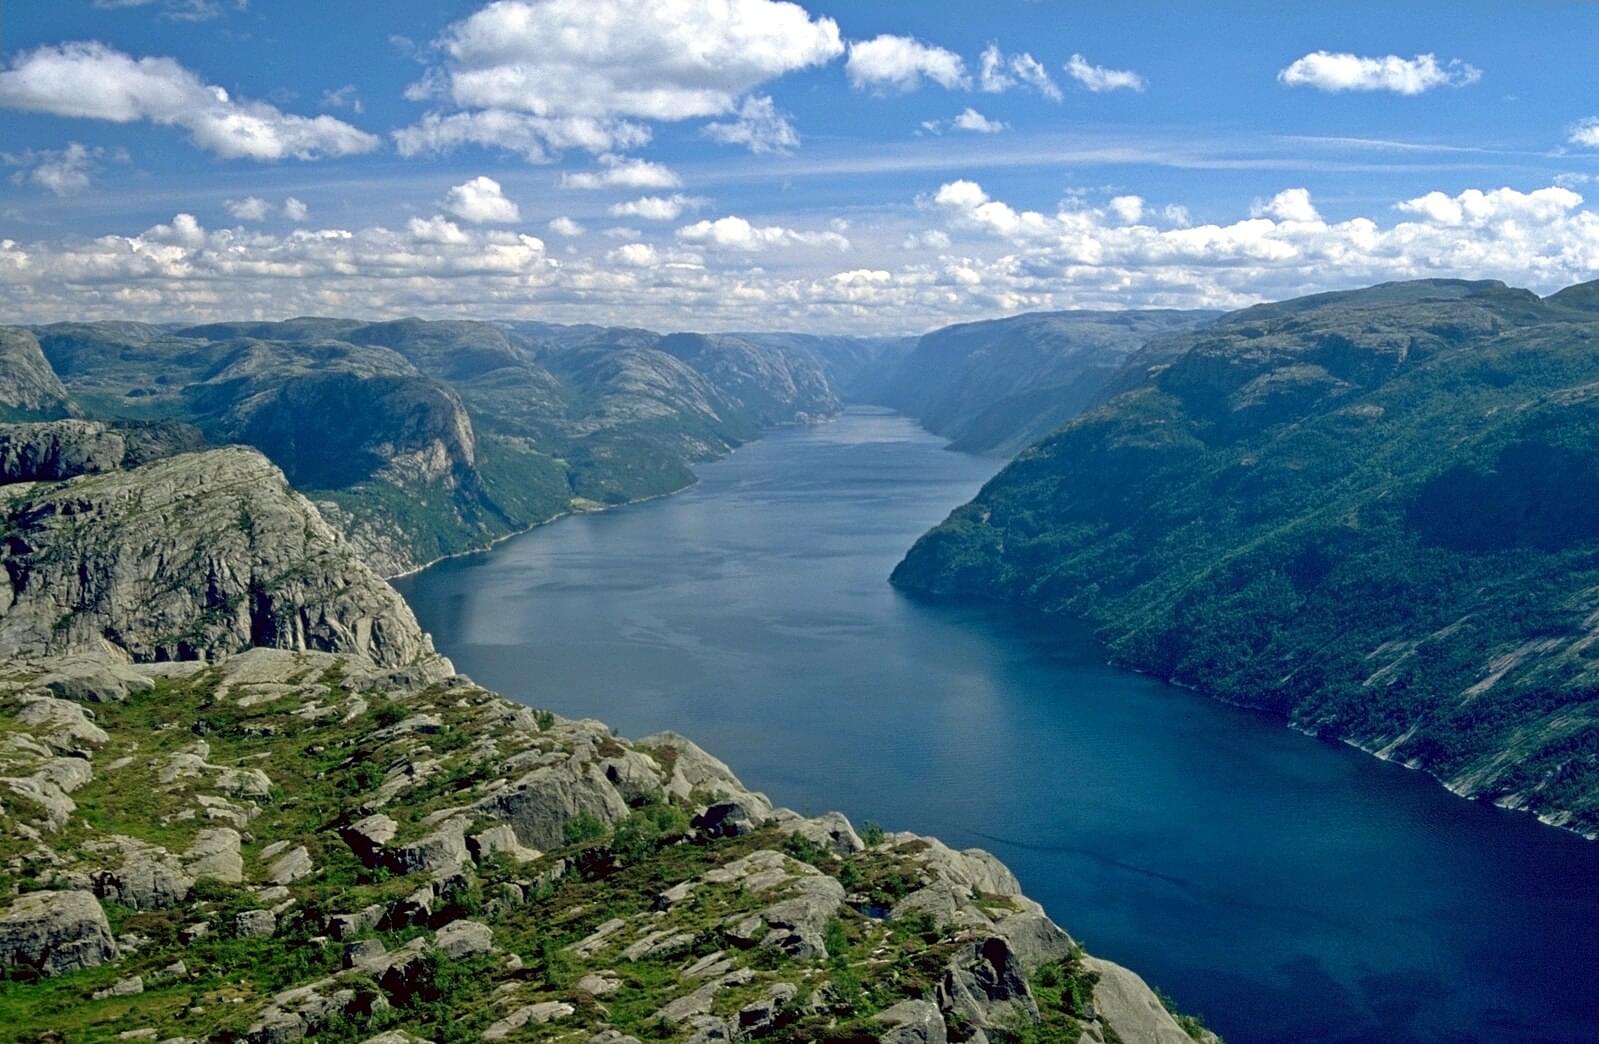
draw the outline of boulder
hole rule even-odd
[[[110,986],[92,993],[92,999],[99,1000],[114,997],[132,996],[142,994],[144,990],[144,981],[139,975],[118,980]]]
[[[1142,1044],[1193,1044],[1193,1039],[1184,1031],[1149,987],[1137,974],[1119,965],[1090,957],[1084,957],[1084,967],[1099,978],[1093,988],[1093,1004],[1098,1019],[1124,1041],[1136,1041]]]
[[[467,837],[467,848],[473,859],[478,862],[497,854],[504,854],[517,862],[530,862],[539,858],[543,853],[521,845],[513,828],[506,823]]]
[[[286,885],[309,875],[314,869],[312,860],[307,848],[302,844],[281,855],[269,865],[268,879],[272,884]]]
[[[777,828],[785,834],[800,836],[840,855],[849,855],[865,851],[865,845],[849,821],[842,813],[832,812],[819,817],[804,818],[785,810],[786,814],[780,814],[775,817]]]
[[[450,923],[440,928],[435,935],[434,946],[441,952],[452,958],[459,959],[492,951],[493,932],[488,926],[476,921],[462,919]]]
[[[121,703],[130,696],[150,692],[155,687],[152,680],[124,664],[102,658],[89,656],[64,657],[53,662],[51,671],[36,679],[35,684],[50,691],[54,696],[83,703]]]
[[[31,969],[45,975],[55,975],[99,965],[117,958],[118,951],[104,913],[94,895],[85,891],[44,892],[25,893],[0,918],[0,967]]]
[[[102,870],[92,875],[94,892],[101,898],[134,910],[145,911],[171,908],[185,902],[195,881],[179,860],[164,848],[122,836],[115,837],[85,846],[95,851],[121,852],[121,865],[114,869]]]
[[[763,821],[756,811],[739,801],[731,800],[712,804],[692,819],[693,827],[708,838],[731,838],[749,834],[759,827]]]
[[[436,831],[408,844],[387,849],[382,853],[383,864],[396,873],[435,872],[463,865],[469,858],[464,832],[470,821],[464,818],[455,818],[448,821]]]
[[[1046,963],[1063,959],[1070,955],[1074,948],[1072,938],[1043,913],[1029,911],[1012,914],[1000,920],[994,927],[994,933],[1006,939],[1027,974],[1031,975]]]
[[[382,860],[383,848],[398,832],[398,823],[387,815],[376,813],[339,828],[339,834],[365,866],[376,867]]]
[[[564,765],[538,768],[516,780],[512,786],[479,802],[474,808],[475,812],[511,825],[520,844],[542,851],[560,847],[565,844],[564,825],[585,813],[608,825],[619,823],[629,813],[629,807],[598,766],[591,763],[575,771]]]
[[[202,829],[182,857],[187,872],[196,879],[210,879],[230,883],[241,883],[244,878],[244,866],[241,851],[242,837],[237,830],[227,827]]]
[[[1005,1028],[1018,1019],[1036,1023],[1039,1019],[1038,1008],[1029,988],[1020,962],[1004,939],[994,936],[967,943],[952,956],[936,989],[940,1010],[953,1013],[966,1022],[980,1028]]]
[[[937,1005],[927,1000],[910,999],[902,1001],[876,1015],[875,1020],[888,1028],[878,1037],[880,1044],[947,1044],[947,1029],[942,1015]]]
[[[250,939],[269,938],[276,934],[277,926],[276,916],[269,910],[248,910],[235,915],[233,926],[233,933],[236,937]]]
[[[576,1010],[573,1005],[558,1001],[548,1001],[521,1007],[504,1018],[493,1023],[484,1031],[483,1040],[499,1040],[530,1024],[540,1025],[571,1016]]]

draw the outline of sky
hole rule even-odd
[[[524,318],[682,329],[900,334],[1019,312],[1061,308],[1234,307],[1311,292],[1428,276],[1494,278],[1546,293],[1599,274],[1599,1],[1334,3],[1030,0],[883,2],[828,0],[384,0],[30,0],[0,6],[0,322],[118,319],[169,322],[304,315]]]

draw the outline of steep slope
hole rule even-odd
[[[431,657],[431,646],[400,597],[368,569],[272,464],[255,451],[233,448],[168,457],[125,471],[111,462],[105,434],[73,454],[55,453],[55,465],[71,457],[82,472],[61,481],[0,484],[0,558],[6,578],[0,590],[0,656],[88,651],[139,661],[210,657],[254,646],[358,652],[385,666],[406,664]]]
[[[310,317],[276,322],[217,323],[177,330],[131,323],[58,324],[37,329],[42,352],[90,417],[117,421],[175,419],[195,423],[213,443],[242,442],[262,450],[308,493],[380,573],[395,575],[449,554],[468,550],[573,510],[588,510],[679,490],[693,482],[692,463],[712,459],[775,425],[823,418],[840,408],[825,366],[805,347],[692,336],[669,344],[650,330],[408,319],[377,323]]]
[[[73,416],[74,408],[65,387],[44,356],[36,339],[30,331],[0,326],[0,422],[58,419]]]
[[[1130,356],[1152,338],[1194,327],[1213,317],[1215,313],[1171,311],[1070,311],[1032,314],[947,327],[921,337],[914,349],[873,389],[873,399],[916,418],[931,431],[949,437],[955,449],[1008,456],[1050,432],[1092,404]]]
[[[828,815],[806,818],[746,789],[725,764],[675,733],[625,741],[597,721],[568,721],[485,692],[432,653],[407,610],[257,452],[233,447],[43,483],[3,486],[9,598],[0,619],[0,996],[7,1039],[385,1042],[561,1039],[603,1044],[737,1041],[930,1043],[951,1040],[1215,1042],[1194,1020],[1175,1016],[1135,973],[1084,954],[991,855]],[[40,446],[72,434],[56,427],[13,437]],[[75,458],[89,471],[102,465],[87,449]]]
[[[1021,455],[968,505],[920,541],[893,574],[896,585],[929,595],[1013,600],[1087,616],[1124,664],[1288,717],[1294,725],[1430,771],[1456,791],[1523,808],[1590,835],[1599,834],[1599,674],[1592,656],[1599,616],[1599,316],[1579,308],[1577,292],[1547,301],[1497,283],[1427,281],[1311,298],[1236,312],[1203,331],[1153,344],[1129,365],[1125,391]]]

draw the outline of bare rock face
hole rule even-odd
[[[92,894],[81,891],[44,892],[24,894],[0,918],[0,968],[28,968],[48,976],[96,966],[115,959],[118,953],[103,911]]]
[[[67,390],[46,359],[35,336],[26,330],[0,326],[0,420],[51,420],[72,416],[74,411]]]
[[[63,483],[15,487],[1,504],[8,532],[0,551],[7,578],[0,582],[0,655],[103,651],[135,662],[210,658],[255,646],[362,654],[381,666],[401,666],[433,657],[431,645],[400,596],[363,565],[309,502],[290,489],[282,473],[254,450],[230,448],[166,458],[131,470],[79,476]]]
[[[46,423],[0,425],[0,483],[58,481],[82,475],[114,470],[121,466],[127,453],[127,444],[123,437],[102,423],[76,420],[62,420]]]

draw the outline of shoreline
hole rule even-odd
[[[440,563],[484,553],[511,539],[522,536],[567,517],[581,515],[600,514],[682,494],[698,486],[701,480],[696,471],[693,481],[673,490],[635,498],[621,502],[582,510],[569,509],[532,524],[494,538],[484,544],[441,556],[398,573],[380,574],[380,578],[389,583],[416,575]],[[790,428],[815,427],[834,422],[851,405],[872,405],[868,404],[848,404],[836,414],[774,425],[764,429],[754,438],[729,448],[723,453],[697,464],[716,463],[732,456],[745,447],[761,440],[768,433]]]

